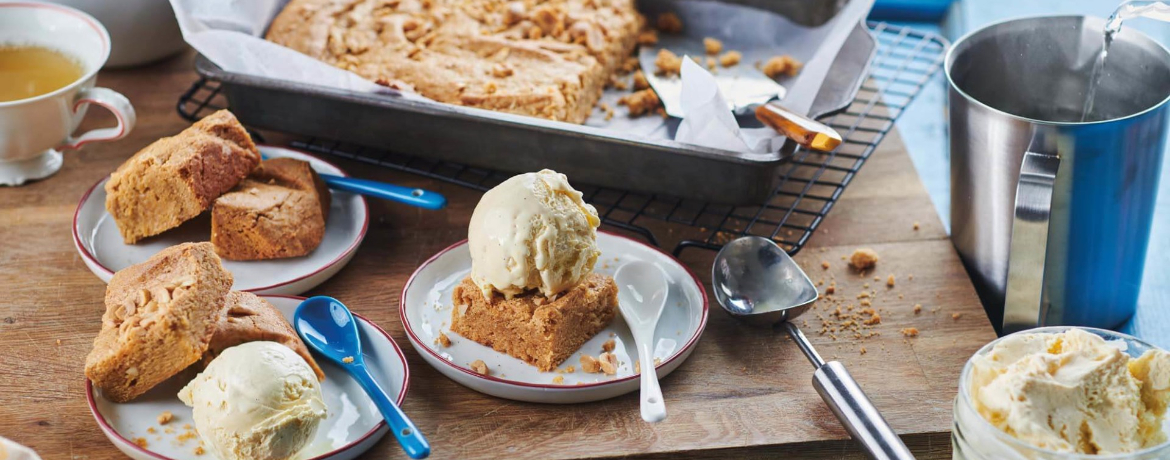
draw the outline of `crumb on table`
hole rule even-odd
[[[894,274],[890,274],[887,279],[885,284],[889,287],[894,287],[896,282]]]
[[[730,67],[738,64],[742,59],[742,55],[740,52],[732,50],[734,51],[729,51],[719,56],[719,63],[724,67]]]
[[[827,270],[832,267],[828,261],[822,261],[821,263],[821,267],[826,270]]]
[[[919,230],[920,226],[919,222],[915,221],[913,224],[913,229],[915,230]]]
[[[168,423],[173,420],[174,416],[170,411],[164,411],[157,416],[157,421],[159,425],[164,425]]]
[[[665,49],[660,49],[657,54],[655,60],[656,74],[666,76],[675,75],[680,73],[682,63],[682,59],[677,55],[669,50]]]
[[[799,72],[804,64],[788,55],[782,55],[771,58],[763,64],[761,69],[769,78],[777,78],[782,75],[789,76],[794,76]]]
[[[860,354],[863,355],[867,353],[867,351],[866,347],[862,346],[861,348],[860,346]]]
[[[901,331],[904,337],[917,337],[919,334],[919,330],[914,327],[910,327],[906,328],[903,328]]]
[[[473,371],[481,375],[488,375],[489,371],[487,365],[481,360],[476,360],[469,365]]]
[[[714,38],[708,37],[703,38],[703,42],[706,54],[711,55],[716,55],[720,53],[723,48],[723,43],[719,40]]]
[[[683,28],[683,24],[678,15],[672,12],[658,14],[656,25],[658,30],[666,33],[675,34],[680,33]]]
[[[921,313],[922,309],[922,308],[921,304],[915,304],[913,308],[913,310],[916,315]]]
[[[835,285],[831,285],[827,287],[826,286],[825,293],[826,295],[830,295],[834,294],[836,290]]]
[[[614,339],[610,339],[605,342],[604,342],[602,346],[602,350],[605,352],[611,352],[615,349],[616,343]]]
[[[879,260],[879,256],[874,250],[867,248],[859,248],[854,251],[849,258],[849,264],[856,269],[862,270],[874,267]]]
[[[952,319],[953,319],[957,320],[961,318],[962,314],[963,313],[957,313],[957,312],[952,314]]]

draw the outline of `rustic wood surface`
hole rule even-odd
[[[478,193],[460,187],[329,158],[359,176],[434,189],[449,196],[450,208],[436,213],[370,199],[372,222],[361,250],[346,269],[310,293],[334,295],[385,328],[404,349],[413,373],[404,408],[434,445],[434,458],[574,458],[643,455],[653,458],[777,458],[863,458],[810,385],[812,370],[795,346],[779,332],[751,328],[726,317],[715,304],[705,333],[690,359],[662,383],[671,416],[654,426],[639,419],[636,394],[597,403],[565,406],[528,404],[488,397],[455,384],[422,361],[406,340],[397,312],[402,285],[420,262],[463,237]],[[823,300],[800,320],[822,355],[842,361],[919,458],[950,458],[949,427],[959,371],[967,358],[995,335],[898,137],[892,134],[866,165],[798,258],[814,281],[835,282],[842,307],[863,290],[876,292],[874,303],[883,320],[871,330],[880,334],[864,340],[819,334],[820,319],[836,306]],[[100,324],[104,286],[82,263],[69,235],[74,209],[82,193],[138,149],[187,125],[174,111],[175,101],[194,79],[189,53],[143,69],[102,72],[99,83],[128,95],[138,111],[138,126],[129,138],[112,144],[93,144],[66,154],[64,169],[53,178],[18,188],[0,188],[0,284],[5,290],[0,309],[0,435],[35,448],[46,458],[106,459],[122,457],[97,428],[84,400],[83,362]],[[861,274],[848,270],[841,257],[862,246],[875,249],[882,257],[875,271]],[[712,252],[690,248],[681,258],[707,283]],[[385,438],[365,458],[404,458],[391,437]],[[669,227],[657,233],[667,249],[694,231]],[[112,117],[93,114],[84,126],[110,124]],[[899,331],[910,326],[920,330],[919,337],[906,339]],[[884,284],[889,273],[898,279],[893,289]]]

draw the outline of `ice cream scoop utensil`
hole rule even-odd
[[[381,411],[393,434],[409,457],[417,459],[426,458],[430,453],[430,444],[418,429],[372,377],[365,365],[361,349],[361,338],[352,314],[344,304],[329,296],[317,296],[305,300],[297,308],[294,318],[295,329],[309,347],[339,365],[355,378]]]
[[[633,336],[638,352],[641,371],[640,409],[642,418],[648,422],[658,422],[666,418],[666,410],[653,359],[654,332],[664,307],[669,287],[666,277],[660,268],[653,263],[642,261],[634,261],[619,267],[614,277],[618,287],[619,309]]]
[[[813,380],[813,386],[855,440],[861,444],[870,458],[878,460],[905,460],[914,458],[908,449],[876,409],[842,364],[836,361],[825,362],[792,320],[808,309],[818,297],[816,287],[791,257],[770,239],[759,237],[743,237],[728,243],[716,257],[712,271],[713,289],[718,303],[733,317],[758,325],[782,325],[816,369]]]

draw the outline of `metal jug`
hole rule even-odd
[[[1170,87],[1170,51],[1136,30],[1122,29],[1110,46],[1093,110],[1086,122],[1079,121],[1093,66],[1103,44],[1104,19],[1088,17],[1064,16],[1017,19],[994,24],[960,38],[946,55],[945,70],[949,83],[952,238],[995,326],[1003,333],[1044,325],[1072,325],[1116,328],[1135,313],[1166,141]]]

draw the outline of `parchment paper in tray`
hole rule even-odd
[[[360,92],[391,94],[414,100],[431,101],[420,95],[398,91],[377,85],[355,74],[332,66],[261,38],[272,20],[288,0],[170,0],[186,41],[207,58],[226,71]],[[719,2],[700,0],[679,1],[665,0],[640,0],[637,7],[651,20],[661,12],[673,11],[683,19],[685,34],[699,43],[704,36],[723,40],[725,51],[734,50],[744,54],[740,65],[751,65],[781,54],[788,54],[804,63],[811,59],[831,26],[832,21],[815,28],[801,26],[775,14],[747,14],[754,9],[728,8]],[[618,99],[631,91],[610,88],[605,92],[598,107],[585,124],[650,139],[675,139],[680,120],[651,115],[637,118],[628,118],[625,108],[617,104]],[[711,135],[691,136],[686,139],[688,143],[738,151],[764,152],[778,150],[783,138],[772,134],[750,115],[737,117],[743,133],[718,132],[725,128],[715,126],[690,132],[716,132]],[[743,144],[729,145],[724,141],[728,135],[744,138]],[[680,55],[690,54],[703,58],[702,50],[671,50]],[[601,104],[613,108],[616,112],[609,120]],[[703,123],[713,123],[721,117],[703,117]],[[691,100],[691,106],[704,106],[705,101]],[[627,84],[632,76],[623,76]]]

